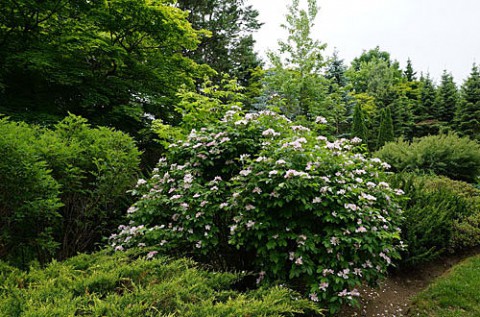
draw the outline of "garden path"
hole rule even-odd
[[[412,269],[400,271],[393,274],[381,283],[379,287],[374,289],[367,287],[361,290],[362,296],[361,307],[355,309],[351,308],[347,308],[337,315],[339,317],[403,317],[409,316],[408,311],[410,302],[415,295],[423,290],[435,279],[444,274],[453,266],[465,259],[469,257],[480,253],[480,247],[467,252],[451,255],[447,255],[428,263]]]

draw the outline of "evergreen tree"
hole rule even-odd
[[[467,135],[474,139],[480,139],[480,74],[477,66],[474,64],[469,76],[462,86],[461,91],[461,98],[456,113],[455,121],[457,129],[462,135]]]
[[[393,128],[395,132],[397,137],[401,136],[407,139],[412,139],[413,125],[412,105],[412,101],[405,96],[400,96],[387,108],[391,108],[391,114],[393,122]]]
[[[389,142],[394,140],[394,129],[391,111],[389,107],[382,109],[381,114],[379,132],[377,142],[377,149],[381,148],[385,143]]]
[[[228,74],[232,77],[237,78],[242,85],[246,86],[251,79],[250,72],[262,63],[254,51],[254,42],[252,33],[256,31],[262,26],[258,21],[258,11],[253,9],[251,5],[245,5],[243,0],[178,0],[177,4],[179,8],[190,13],[188,19],[195,29],[206,29],[212,33],[208,36],[204,36],[197,50],[192,50],[187,53],[190,57],[198,63],[203,63],[207,64],[219,73],[224,73]],[[215,82],[221,81],[222,77],[220,74]]]
[[[335,84],[339,87],[345,87],[347,84],[347,78],[345,74],[347,68],[345,64],[343,59],[338,56],[338,51],[335,50],[332,57],[328,62],[326,66],[325,78],[329,79],[331,84]]]
[[[423,136],[437,134],[439,129],[438,121],[435,117],[435,110],[436,88],[428,73],[425,77],[422,73],[420,80],[420,91],[418,101],[413,104],[412,113],[414,125],[413,130],[413,137],[421,137]]]
[[[404,75],[408,82],[412,82],[416,80],[416,72],[414,72],[410,58],[408,58],[407,63],[406,70],[405,68]]]
[[[451,126],[454,118],[458,100],[457,93],[457,88],[454,82],[452,75],[445,70],[442,75],[441,81],[440,85],[437,90],[437,94],[435,104],[435,116],[438,120],[442,126]]]
[[[361,107],[361,105],[357,103],[354,108],[353,115],[353,119],[351,135],[353,137],[358,137],[362,139],[365,144],[368,144],[368,130],[364,111]]]

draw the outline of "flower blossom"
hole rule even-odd
[[[270,128],[271,129],[268,129],[262,132],[262,136],[271,136],[273,137],[278,136],[281,134],[279,133],[274,130]]]
[[[148,259],[152,259],[158,252],[159,251],[152,251],[148,253],[146,257]]]
[[[320,124],[325,124],[329,122],[326,120],[327,119],[321,116],[317,116],[315,120],[315,123]]]

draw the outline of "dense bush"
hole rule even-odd
[[[392,176],[391,185],[403,188],[408,198],[403,207],[405,220],[402,226],[402,238],[409,247],[403,256],[403,264],[409,266],[432,259],[446,251],[454,252],[464,248],[480,245],[480,190],[465,182],[451,180],[445,177],[431,176],[421,176],[405,173]]]
[[[132,138],[121,132],[104,127],[91,128],[83,118],[71,115],[50,129],[44,131],[37,143],[39,153],[52,171],[52,175],[61,186],[61,200],[64,205],[60,211],[63,219],[61,231],[57,233],[57,239],[62,243],[58,258],[65,258],[90,249],[105,236],[110,234],[112,229],[117,227],[129,202],[126,198],[125,191],[133,186],[138,173],[139,159],[139,153]]]
[[[17,265],[35,259],[46,260],[54,253],[59,244],[54,240],[53,235],[58,229],[60,224],[60,215],[58,211],[60,206],[59,193],[59,187],[49,171],[45,162],[41,160],[36,149],[32,146],[39,131],[24,124],[10,122],[3,118],[0,122],[0,258],[11,261]]]
[[[53,262],[44,269],[33,268],[27,273],[13,269],[0,263],[0,315],[12,317],[29,316],[129,316],[133,317],[144,316],[232,316],[320,316],[318,309],[309,301],[300,299],[298,295],[284,287],[263,288],[258,290],[241,293],[232,288],[239,278],[237,274],[209,272],[197,268],[192,261],[182,259],[173,261],[144,250],[132,250],[132,252],[111,254],[104,252],[88,255],[81,255],[71,258],[64,262]]]
[[[110,234],[110,230],[117,227],[128,202],[125,198],[125,191],[135,183],[138,169],[139,153],[132,139],[125,134],[105,128],[90,128],[82,118],[70,116],[50,129],[31,126],[21,123],[14,123],[4,119],[0,121],[1,143],[0,170],[0,202],[1,218],[0,255],[5,256],[16,264],[25,265],[30,261],[36,259],[44,262],[54,255],[59,258],[64,258],[77,252],[92,249],[95,243],[100,241],[102,236]]]
[[[219,123],[191,133],[187,140],[172,144],[168,155],[160,161],[150,180],[140,180],[133,193],[141,196],[140,200],[129,209],[129,225],[121,226],[121,233],[112,237],[112,244],[118,250],[143,244],[160,246],[163,251],[192,255],[200,260],[224,266],[255,270],[259,275],[259,281],[285,281],[307,292],[312,300],[321,302],[333,310],[359,295],[355,287],[365,281],[372,282],[381,276],[397,253],[399,215],[398,202],[401,192],[392,190],[386,183],[378,181],[387,165],[376,159],[368,159],[357,153],[352,142],[345,140],[331,142],[302,126],[295,125],[283,117],[271,112],[242,115],[232,110]]]
[[[452,179],[475,183],[480,173],[480,145],[466,137],[461,138],[454,134],[429,136],[416,139],[411,143],[402,140],[395,142],[388,143],[374,155],[389,163],[397,171],[409,171],[432,172],[438,175],[443,175]]]

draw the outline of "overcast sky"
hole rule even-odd
[[[347,63],[361,54],[363,50],[369,50],[377,46],[386,51],[404,67],[409,56],[414,68],[419,74],[428,72],[438,81],[444,69],[452,73],[457,84],[461,84],[470,72],[473,62],[480,63],[480,0],[316,0],[321,8],[317,16],[313,37],[328,45],[326,55],[330,55],[336,47],[340,56]],[[276,49],[278,39],[286,37],[285,32],[279,25],[284,22],[290,0],[246,0],[260,12],[259,20],[265,24],[254,36],[257,41],[256,49],[263,56],[267,49]]]

